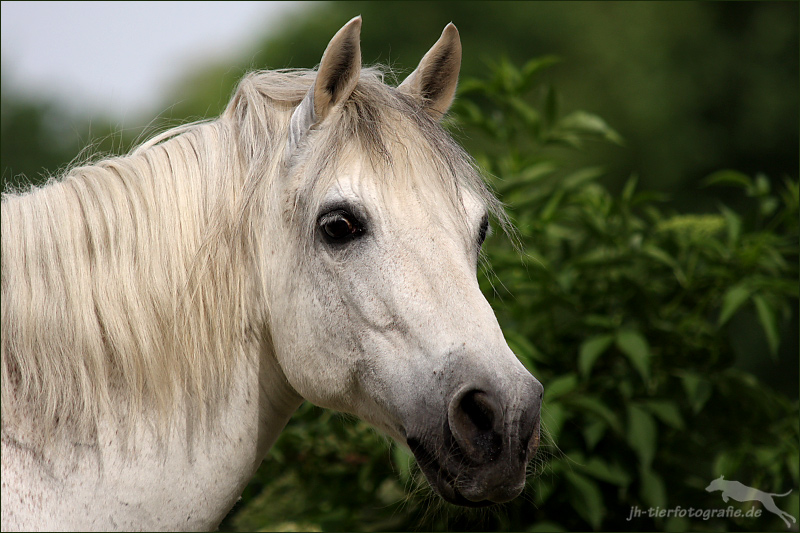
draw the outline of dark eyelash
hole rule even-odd
[[[479,233],[478,238],[478,246],[482,245],[485,240],[490,228],[489,225],[488,216],[484,215],[480,225]]]
[[[330,244],[342,244],[362,235],[364,232],[364,226],[358,218],[346,209],[336,209],[320,216],[318,220],[318,227],[323,238]]]

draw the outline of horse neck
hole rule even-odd
[[[286,381],[271,352],[268,339],[239,340],[228,345],[229,354],[213,350],[224,345],[195,336],[191,347],[199,347],[190,360],[167,345],[152,346],[156,362],[170,356],[178,366],[145,366],[151,362],[143,361],[138,382],[146,389],[142,401],[131,400],[129,421],[124,410],[100,410],[95,435],[70,440],[56,446],[29,440],[47,437],[40,432],[25,433],[25,421],[7,415],[4,383],[2,458],[2,529],[213,529],[224,518],[301,400]],[[129,294],[153,302],[166,301],[186,288],[193,259],[207,240],[209,223],[224,228],[241,174],[235,153],[225,160],[195,162],[204,172],[183,173],[169,152],[182,142],[184,151],[203,156],[202,143],[209,144],[220,131],[212,131],[207,138],[178,137],[125,158],[98,165],[117,180],[119,195],[132,195],[112,216],[136,218],[136,242],[153,244],[150,253],[137,255],[135,264],[142,268],[167,269],[163,263],[149,262],[152,257],[170,260],[169,276],[122,276],[136,288]],[[177,390],[178,399],[171,408],[168,427],[158,412],[146,410],[158,399],[146,395],[164,383],[196,384],[192,391]],[[132,340],[166,337],[174,331],[170,328],[146,336],[145,325],[162,323],[148,315],[130,323]],[[202,388],[204,374],[185,374],[195,367],[201,373],[211,364],[225,385],[222,397]],[[220,307],[192,318],[196,322],[230,329],[231,321]],[[92,387],[105,386],[113,398],[142,392],[132,386],[106,384],[98,374]],[[121,274],[109,271],[104,291],[113,295]],[[78,173],[57,185],[60,189],[89,182]],[[40,192],[57,200],[58,189],[48,187]],[[226,286],[213,285],[212,291],[223,299]],[[167,303],[160,307],[170,316],[177,307]],[[88,295],[94,284],[101,283],[96,276],[86,283]],[[152,169],[152,173],[136,172],[135,165]],[[125,311],[128,301],[112,303]],[[62,413],[62,420],[82,413]],[[245,330],[252,318],[241,317]],[[213,404],[207,413],[197,405]],[[98,195],[109,187],[99,184]],[[76,356],[72,368],[81,368]],[[166,237],[182,231],[174,240]],[[80,305],[92,303],[88,296]],[[18,413],[25,413],[24,400]],[[100,362],[104,352],[97,348]],[[183,375],[185,380],[171,378]]]
[[[2,529],[83,530],[211,530],[216,528],[238,498],[301,399],[291,389],[268,351],[261,345],[231,369],[229,394],[211,423],[205,425],[191,416],[191,410],[178,411],[166,436],[154,431],[144,422],[134,426],[128,448],[121,446],[117,421],[103,420],[98,427],[97,445],[70,445],[61,452],[41,456],[4,433],[2,444],[3,492]]]

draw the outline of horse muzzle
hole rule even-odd
[[[543,387],[534,377],[528,375],[526,380],[515,387],[463,386],[451,396],[440,432],[434,430],[418,436],[408,436],[407,442],[425,476],[433,488],[448,502],[468,507],[481,507],[509,501],[521,493],[525,484],[527,464],[538,448],[540,431],[540,415]]]

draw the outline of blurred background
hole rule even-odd
[[[707,209],[709,198],[696,188],[699,180],[718,168],[735,168],[750,175],[760,171],[774,179],[798,170],[798,57],[797,4],[792,2],[568,2],[464,2],[446,2],[240,2],[184,4],[180,2],[2,2],[2,180],[14,182],[20,173],[33,181],[64,166],[89,142],[102,151],[126,151],[145,127],[215,116],[228,100],[238,78],[253,68],[314,67],[331,34],[347,20],[359,12],[365,19],[362,37],[364,61],[390,64],[401,77],[413,68],[447,22],[456,22],[464,44],[463,76],[476,76],[504,56],[517,64],[541,55],[556,55],[563,61],[548,74],[561,93],[565,109],[580,107],[601,115],[626,140],[623,148],[597,145],[581,156],[607,166],[609,179],[619,184],[634,171],[646,188],[671,192],[687,211]]]
[[[637,176],[639,189],[663,194],[663,207],[685,214],[715,213],[723,203],[745,218],[753,204],[734,190],[700,187],[702,180],[719,169],[734,169],[746,176],[759,176],[775,190],[798,173],[799,118],[798,3],[792,2],[204,2],[2,2],[2,146],[0,151],[3,190],[41,183],[77,162],[108,154],[122,154],[155,132],[180,123],[215,116],[224,108],[241,76],[249,70],[316,66],[330,37],[352,16],[363,15],[362,48],[364,62],[388,64],[399,81],[412,70],[449,21],[457,24],[464,48],[462,79],[487,77],[504,61],[519,67],[535,57],[556,57],[536,83],[558,89],[558,107],[564,115],[579,108],[601,117],[623,142],[589,142],[567,156],[572,169],[594,164],[604,169],[599,182],[614,194],[620,194],[631,176]],[[788,319],[780,323],[781,342],[777,357],[766,357],[754,309],[733,318],[736,365],[795,402],[798,397],[797,300]],[[343,439],[359,440],[362,428],[333,419]],[[469,150],[480,148],[480,140],[466,132],[459,137]],[[258,497],[265,481],[247,491],[245,499]],[[355,452],[354,466],[371,452]],[[406,522],[382,522],[395,528]],[[391,456],[395,466],[404,460]]]

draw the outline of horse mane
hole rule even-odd
[[[191,396],[203,391],[217,396],[228,359],[219,355],[231,346],[231,321],[242,316],[231,287],[237,280],[210,267],[221,260],[227,269],[240,267],[222,235],[231,211],[238,164],[231,130],[222,122],[182,127],[179,135],[160,143],[138,149],[131,154],[72,169],[60,179],[25,194],[4,194],[2,206],[2,419],[6,430],[18,416],[34,420],[38,430],[57,437],[67,433],[89,439],[103,414],[125,419],[150,407],[165,415],[183,392]]]
[[[156,136],[125,155],[74,168],[42,187],[23,193],[5,193],[2,199],[2,340],[2,430],[23,433],[28,419],[46,442],[67,438],[92,441],[100,420],[109,417],[128,424],[132,417],[154,412],[153,427],[168,428],[177,401],[197,410],[203,419],[226,397],[229,370],[248,353],[244,344],[261,340],[269,333],[253,327],[268,303],[258,290],[258,222],[263,215],[272,180],[286,173],[283,160],[289,117],[314,81],[313,69],[252,72],[241,81],[225,111],[214,121],[183,125]],[[414,99],[385,85],[380,68],[366,68],[354,92],[330,127],[314,132],[317,137],[296,159],[314,179],[297,187],[292,214],[313,232],[314,212],[335,173],[335,164],[356,141],[384,175],[417,176],[410,168],[423,159],[442,177],[435,182],[457,206],[460,192],[467,188],[477,194],[503,224],[507,220],[499,203],[486,188],[472,161]]]

